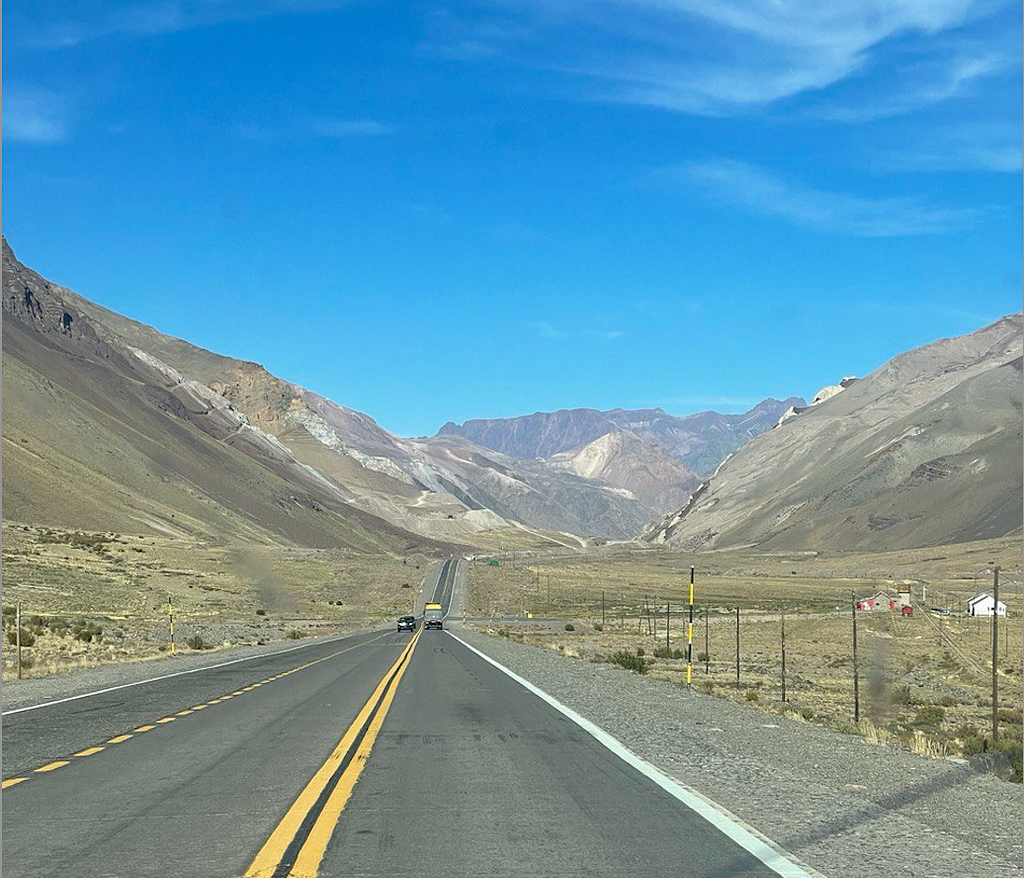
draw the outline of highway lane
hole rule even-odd
[[[759,878],[775,874],[678,801],[598,743],[594,738],[444,632],[424,632],[402,691],[374,748],[371,767],[357,785],[319,870],[322,876],[412,876],[445,878],[499,875],[534,876],[593,876],[599,878],[691,876]]]
[[[189,676],[4,718],[4,777],[28,776],[27,780],[3,791],[3,871],[6,876],[57,876],[240,876],[315,767],[329,755],[383,676],[409,642],[409,634],[379,633],[348,638],[259,662]],[[317,663],[250,689],[246,688],[312,661]],[[38,773],[24,768],[66,762],[50,772]],[[180,717],[178,713],[227,696],[232,697]],[[84,756],[71,755],[98,746],[106,749]],[[124,733],[134,737],[111,744]]]
[[[773,871],[562,713],[444,631],[419,631],[414,635],[380,632],[341,639],[305,650],[4,718],[4,778],[15,776],[8,763],[29,779],[3,791],[3,867],[6,875],[25,876],[234,878],[337,876],[660,876],[764,878]],[[436,583],[423,590],[449,606],[459,577],[456,563],[442,565]],[[48,773],[31,770],[63,762]]]

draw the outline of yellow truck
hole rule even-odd
[[[443,627],[443,608],[441,603],[433,602],[427,602],[424,607],[424,620],[423,627],[426,629],[434,629],[441,630]]]

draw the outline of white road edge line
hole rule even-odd
[[[3,711],[0,716],[6,716],[53,706],[85,698],[185,675],[197,673],[262,658],[268,658],[319,645],[328,644],[359,635],[346,634],[271,652],[235,659],[201,667],[178,671],[154,677],[118,685],[36,704]]]
[[[741,823],[740,819],[721,806],[694,790],[681,784],[633,752],[612,735],[574,711],[543,690],[460,638],[450,630],[446,629],[448,635],[557,710],[589,734],[610,751],[637,770],[696,813],[782,878],[823,878],[819,872],[808,870],[794,862],[788,855],[763,836]]]

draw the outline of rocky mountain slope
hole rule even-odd
[[[302,546],[394,551],[432,544],[352,504],[347,493],[322,473],[298,460],[281,442],[254,423],[226,397],[148,351],[140,350],[80,306],[82,301],[21,265],[3,240],[3,500],[5,518],[26,523],[124,533],[144,533],[249,542],[283,542]]]
[[[750,439],[771,428],[789,407],[805,405],[803,398],[793,397],[783,401],[768,398],[743,414],[724,414],[708,411],[686,416],[673,416],[659,408],[635,410],[617,409],[602,411],[591,409],[570,409],[511,418],[470,420],[462,424],[446,423],[437,435],[457,435],[483,446],[520,458],[549,457],[579,448],[609,433],[626,431],[645,441],[656,444],[699,475],[710,475],[724,458]]]
[[[799,413],[740,448],[683,508],[661,520],[644,535],[649,541],[690,548],[751,546],[825,551],[846,549],[879,550],[934,545],[1020,533],[1022,522],[1022,329],[1024,317],[1016,313],[965,337],[943,339],[898,356],[869,375]]]
[[[381,428],[372,418],[275,376],[258,364],[215,354],[120,315],[66,289],[49,283],[19,264],[4,241],[5,302],[5,334],[9,315],[23,325],[33,324],[20,293],[27,284],[36,300],[46,299],[55,315],[67,313],[76,333],[86,333],[108,363],[116,359],[133,377],[141,370],[175,399],[175,412],[214,437],[302,485],[312,483],[345,508],[386,521],[393,530],[410,531],[436,539],[459,540],[483,530],[510,526],[510,519],[536,527],[607,537],[632,537],[664,509],[650,509],[641,501],[607,484],[535,461],[520,461],[464,441],[403,439]],[[59,425],[61,417],[44,405],[30,406],[31,392],[24,388],[26,436],[39,426],[33,418]],[[27,479],[5,477],[5,493],[19,509],[39,495]],[[93,392],[104,405],[111,393],[99,384],[80,391],[87,402]],[[58,382],[65,385],[71,379],[61,375]],[[5,412],[4,429],[8,435],[8,418]]]
[[[686,501],[694,489],[700,484],[701,478],[655,443],[641,438],[627,430],[616,430],[605,434],[580,448],[556,454],[549,459],[549,463],[574,473],[583,478],[596,480],[612,486],[637,499],[647,508],[659,513],[676,508]]]

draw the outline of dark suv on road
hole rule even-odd
[[[407,616],[400,617],[397,623],[397,631],[415,631],[416,627],[416,620],[414,616],[406,615]]]

